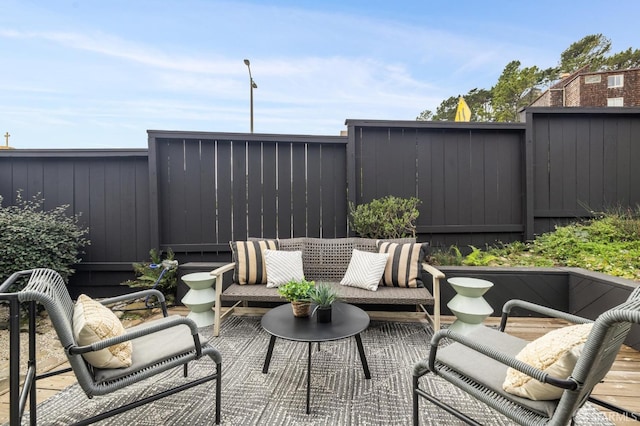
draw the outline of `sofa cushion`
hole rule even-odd
[[[367,290],[376,291],[382,275],[386,266],[386,263],[389,255],[386,253],[372,253],[354,249],[351,259],[346,272],[340,283],[342,285],[362,288]]]
[[[382,241],[378,241],[378,251],[389,255],[384,273],[382,279],[382,285],[386,286],[405,287],[424,287],[421,279],[422,269],[422,262],[424,262],[428,245],[425,243],[410,243],[400,244],[392,242]]]
[[[517,359],[537,368],[557,378],[564,379],[568,378],[575,366],[593,325],[589,323],[565,327],[552,331],[529,343],[516,355]],[[508,368],[503,386],[504,390],[515,395],[534,400],[552,400],[560,398],[564,390],[549,384],[545,384],[536,380],[531,377],[512,368]]]
[[[302,251],[286,251],[265,249],[263,253],[266,265],[267,281],[267,287],[274,288],[293,280],[300,281],[305,278],[303,268],[302,255]]]
[[[278,250],[278,244],[276,240],[251,240],[245,241],[230,242],[232,253],[233,262],[235,262],[235,266],[233,280],[234,282],[242,285],[251,284],[267,284],[267,272],[263,252],[267,249]]]
[[[85,346],[110,338],[122,335],[126,332],[121,322],[112,311],[100,303],[81,293],[73,309],[73,335],[78,345]],[[131,366],[132,360],[132,341],[126,341],[101,350],[82,354],[85,360],[94,367],[103,368],[119,368]]]

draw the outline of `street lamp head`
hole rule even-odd
[[[244,64],[248,66],[250,66],[250,62],[249,59],[244,59]]]

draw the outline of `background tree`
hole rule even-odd
[[[476,88],[469,91],[464,97],[471,110],[471,121],[514,121],[518,120],[517,111],[533,102],[542,90],[549,87],[557,81],[562,73],[572,73],[588,65],[588,71],[616,70],[640,67],[640,49],[632,48],[610,55],[611,40],[601,34],[588,35],[573,43],[562,52],[557,66],[545,69],[541,69],[536,66],[521,68],[521,62],[517,60],[512,61],[506,65],[495,86],[489,90]],[[453,121],[455,117],[459,96],[452,96],[442,101],[434,113],[427,109],[418,116],[416,120],[446,120]]]
[[[537,87],[543,79],[543,74],[536,66],[521,68],[521,62],[516,60],[510,62],[505,68],[497,83],[492,90],[493,97],[492,102],[495,120],[498,121],[510,122],[517,121],[517,110],[532,102],[542,92]]]
[[[626,50],[610,56],[606,60],[603,68],[609,70],[618,70],[623,69],[636,68],[640,67],[640,49],[631,50],[633,48],[629,48]]]
[[[573,72],[583,67],[588,65],[590,71],[595,71],[600,69],[606,62],[606,56],[611,48],[611,41],[601,34],[586,35],[580,40],[571,44],[566,50],[562,52],[558,68],[560,72]]]

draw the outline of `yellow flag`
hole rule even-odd
[[[462,96],[459,98],[459,102],[457,108],[455,119],[456,122],[469,122],[470,120],[471,111],[469,107]]]

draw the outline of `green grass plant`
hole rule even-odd
[[[529,242],[517,242],[502,244],[482,250],[476,247],[470,246],[471,252],[463,257],[455,246],[431,254],[430,261],[437,265],[498,266],[535,266],[540,267],[561,266],[576,267],[640,281],[640,209],[633,210],[616,209],[599,215],[591,219],[556,227],[555,231],[543,234]]]

